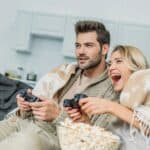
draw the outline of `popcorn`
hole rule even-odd
[[[75,123],[71,121],[71,120],[67,118],[64,122],[61,122],[57,129],[58,130],[58,134],[61,147],[62,150],[115,150],[119,149],[120,142],[120,138],[118,136],[114,135],[110,132],[107,131],[103,128],[101,128],[97,126],[92,126],[87,124],[81,123]]]

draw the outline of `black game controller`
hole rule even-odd
[[[41,100],[37,97],[28,93],[27,94],[27,90],[22,90],[19,94],[19,96],[25,99],[25,101],[32,102],[36,102]]]
[[[63,103],[63,106],[66,107],[79,108],[80,107],[79,104],[79,100],[83,98],[86,98],[87,96],[87,95],[79,93],[80,94],[76,94],[75,93],[74,98],[70,99],[65,99]]]

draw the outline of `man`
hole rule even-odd
[[[110,81],[107,75],[107,68],[105,60],[109,47],[110,40],[110,36],[104,25],[102,23],[95,21],[80,21],[75,24],[76,38],[76,44],[75,42],[76,49],[75,51],[77,59],[78,64],[63,65],[53,70],[42,78],[38,83],[32,92],[32,94],[37,96],[40,98],[40,102],[34,102],[32,103],[24,100],[22,97],[18,96],[17,99],[19,109],[18,114],[19,117],[16,117],[15,122],[13,117],[0,123],[0,140],[4,140],[0,143],[0,149],[5,147],[6,143],[11,146],[11,150],[13,144],[9,144],[10,133],[15,133],[15,137],[11,138],[15,146],[22,145],[21,150],[28,144],[28,149],[36,150],[40,150],[59,149],[57,133],[55,129],[59,121],[64,119],[68,115],[63,110],[63,100],[73,98],[76,93],[83,93],[89,96],[94,96],[107,98],[112,99],[117,98],[114,92]],[[110,120],[110,115],[107,114],[99,116],[91,116],[87,119],[81,120],[85,122],[87,120],[91,123],[98,124],[102,126],[106,126]],[[9,149],[7,145],[5,149]],[[6,138],[5,140],[2,139]]]

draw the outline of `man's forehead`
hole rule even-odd
[[[97,35],[96,31],[92,31],[88,32],[84,32],[78,33],[76,37],[78,38],[79,37],[90,36],[97,37]]]
[[[94,32],[87,32],[89,33],[84,33],[78,34],[76,38],[76,42],[78,43],[82,42],[80,43],[87,43],[88,41],[88,43],[92,42],[90,43],[98,41],[97,40],[97,34]]]

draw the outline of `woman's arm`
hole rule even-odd
[[[113,102],[111,102],[110,113],[116,116],[125,122],[126,122],[131,125],[137,128],[141,128],[139,126],[139,122],[138,121],[134,119],[133,114],[133,110],[130,109],[120,104]]]
[[[104,99],[93,97],[90,97],[80,100],[79,105],[80,103],[81,109],[81,110],[89,115],[99,114],[110,113],[114,115],[124,121],[130,124],[132,123],[132,125],[138,128],[139,128],[139,122],[134,119],[133,121],[133,111],[122,105],[115,102],[114,102]]]

